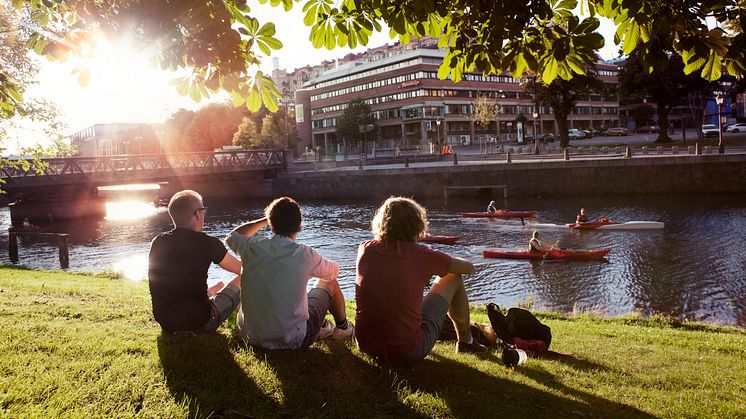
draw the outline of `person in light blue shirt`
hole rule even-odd
[[[226,240],[228,246],[239,255],[244,268],[241,277],[241,308],[238,313],[237,322],[240,334],[252,344],[268,349],[295,349],[306,348],[317,340],[329,337],[340,340],[354,336],[354,326],[346,318],[344,297],[337,282],[340,267],[336,262],[326,259],[309,246],[296,242],[296,237],[301,228],[302,217],[298,203],[288,196],[274,200],[265,210],[265,217],[244,224],[231,231]],[[273,234],[270,238],[256,235],[264,226],[269,226]],[[316,286],[307,292],[308,282],[313,277],[319,278]],[[325,319],[326,312],[332,313],[334,324]]]

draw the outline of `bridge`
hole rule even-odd
[[[261,173],[264,178],[270,178],[286,168],[286,159],[284,150],[247,150],[243,151],[198,152],[163,154],[57,158],[41,158],[42,166],[39,171],[32,169],[26,170],[9,167],[0,168],[0,177],[7,182],[3,188],[12,193],[26,192],[34,188],[45,187],[59,187],[65,185],[101,185],[160,182],[191,177],[213,177],[217,175]]]
[[[6,167],[0,169],[0,177],[6,182],[2,187],[16,202],[10,204],[12,225],[19,225],[26,219],[44,224],[51,224],[54,220],[87,216],[99,216],[105,213],[104,199],[99,193],[98,187],[143,183],[157,183],[161,185],[157,199],[168,199],[176,190],[193,188],[207,197],[235,197],[257,196],[268,197],[272,195],[271,180],[287,168],[285,150],[241,150],[236,151],[200,152],[163,154],[57,158],[41,159],[41,167],[37,170]]]

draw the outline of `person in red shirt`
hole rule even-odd
[[[442,252],[417,243],[417,239],[426,233],[428,223],[425,209],[412,199],[401,197],[391,197],[379,208],[372,221],[372,231],[375,239],[364,242],[359,246],[356,265],[356,341],[361,351],[379,358],[417,360],[427,356],[435,344],[447,314],[453,323],[457,335],[456,352],[487,352],[486,347],[474,341],[470,329],[469,305],[461,275],[474,273],[474,266],[467,260],[450,256]],[[438,277],[423,298],[424,291],[434,274]]]

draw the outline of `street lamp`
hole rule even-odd
[[[536,127],[536,122],[539,115],[535,106],[532,114],[533,118],[533,134],[535,146],[535,150],[538,154],[538,139]]]
[[[441,121],[440,119],[436,119],[437,133],[437,137],[438,145],[440,145],[440,129]]]
[[[722,92],[716,92],[716,96],[715,100],[717,105],[718,125],[719,143],[718,141],[719,150],[719,154],[724,154],[724,149],[722,129],[722,107],[724,99]]]

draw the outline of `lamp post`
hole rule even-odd
[[[724,154],[724,148],[722,130],[722,107],[724,99],[722,92],[717,92],[715,100],[717,105],[718,125],[718,135],[719,139],[718,143],[719,149],[719,154]]]
[[[539,115],[537,111],[536,106],[532,114],[533,118],[533,134],[535,146],[535,151],[538,153],[539,144],[538,137],[536,129],[536,122]]]
[[[440,119],[436,119],[437,133],[437,138],[438,144],[439,146],[441,141],[440,138],[440,129],[441,121]]]

